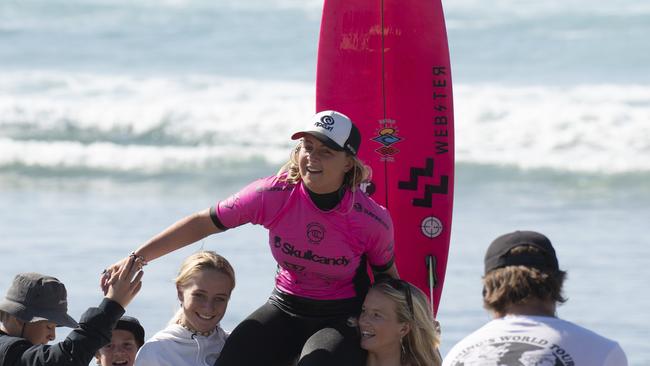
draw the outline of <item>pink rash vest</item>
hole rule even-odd
[[[347,189],[341,201],[333,210],[325,211],[318,208],[311,199],[302,182],[291,184],[283,180],[284,176],[272,176],[254,181],[239,192],[216,204],[211,211],[212,220],[222,230],[250,223],[262,225],[269,230],[269,242],[272,254],[279,265],[279,270],[276,276],[276,289],[297,296],[320,300],[350,299],[356,296],[353,280],[360,263],[362,255],[366,255],[368,263],[377,271],[386,271],[393,263],[393,225],[388,211],[359,190],[352,192]]]

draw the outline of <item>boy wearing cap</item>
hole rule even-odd
[[[56,278],[36,273],[23,273],[16,276],[4,299],[0,304],[0,366],[88,365],[99,348],[110,341],[111,332],[124,310],[140,289],[142,273],[135,264],[134,257],[117,270],[108,281],[106,296],[97,308],[89,308],[83,315],[79,324],[67,314],[67,293],[64,285]],[[51,346],[47,345],[55,336],[55,329],[58,325],[75,328],[64,341]]]
[[[138,351],[144,343],[145,331],[136,318],[128,316],[122,316],[112,332],[111,342],[100,349],[95,355],[96,359],[97,365],[108,366],[114,365],[129,366],[133,366],[135,362],[135,358]]]
[[[517,231],[500,236],[494,240],[488,249],[485,258],[485,275],[483,279],[483,295],[484,307],[493,315],[494,319],[455,345],[444,359],[443,366],[476,365],[550,365],[627,366],[627,358],[618,343],[568,321],[559,319],[556,314],[556,306],[567,301],[562,295],[562,288],[566,275],[565,271],[560,270],[554,248],[547,236],[531,231]]]

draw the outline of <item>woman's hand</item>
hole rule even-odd
[[[141,280],[143,276],[143,272],[138,264],[139,257],[132,255],[119,262],[120,264],[116,271],[111,269],[110,276],[104,276],[102,281],[106,286],[105,295],[107,298],[117,302],[124,308],[130,303],[140,290],[142,285]]]
[[[223,231],[216,227],[210,216],[210,208],[206,209],[186,217],[178,221],[155,236],[141,246],[129,256],[108,267],[102,274],[100,281],[100,285],[105,295],[109,289],[108,280],[133,257],[139,270],[150,261],[154,260],[173,251],[202,239],[208,236]]]
[[[134,263],[138,270],[141,270],[147,263],[143,257],[133,253],[112,265],[106,268],[102,273],[100,280],[100,286],[102,290],[104,295],[108,295],[107,294],[109,287],[109,281],[113,275],[117,272],[123,267],[127,265],[131,259],[134,259]]]

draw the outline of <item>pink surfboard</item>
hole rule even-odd
[[[348,115],[362,131],[360,158],[373,169],[372,183],[365,190],[373,199],[388,208],[394,221],[396,262],[401,277],[417,286],[430,296],[436,314],[439,304],[445,275],[451,232],[454,174],[454,150],[453,113],[450,62],[443,11],[439,0],[325,0],[318,52],[316,110],[334,109]]]

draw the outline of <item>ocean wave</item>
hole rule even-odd
[[[184,173],[236,167],[267,162],[282,162],[288,160],[290,146],[279,148],[258,146],[254,149],[247,149],[235,144],[219,146],[173,147],[172,146],[158,147],[135,145],[122,146],[109,143],[82,144],[77,142],[16,141],[0,139],[0,167],[19,166],[23,169],[31,168],[46,169],[56,169],[64,171],[88,171],[114,173],[129,173],[137,175],[150,175],[174,173]]]
[[[310,83],[228,78],[200,75],[173,78],[41,72],[0,74],[0,169],[7,171],[63,170],[77,172],[147,175],[183,173],[250,164],[278,165],[285,161],[292,142],[287,137],[313,112],[314,86]],[[604,174],[620,174],[650,171],[650,147],[650,87],[643,85],[583,85],[562,87],[544,86],[511,86],[488,84],[462,84],[455,87],[456,158],[459,163]]]
[[[455,89],[456,133],[457,138],[456,153],[459,161],[493,164],[510,164],[525,168],[548,168],[573,171],[611,173],[650,171],[650,159],[641,158],[650,155],[650,97],[650,87],[642,85],[589,85],[569,87],[511,87],[488,85],[461,85]]]
[[[279,82],[248,79],[238,79],[199,75],[176,78],[148,78],[107,75],[53,73],[16,73],[0,75],[0,135],[18,141],[37,140],[43,142],[71,141],[86,144],[104,142],[120,145],[180,146],[215,145],[233,143],[249,146],[261,144],[268,146],[286,146],[286,129],[279,127],[299,121],[313,112],[314,90],[309,84],[296,82]]]

